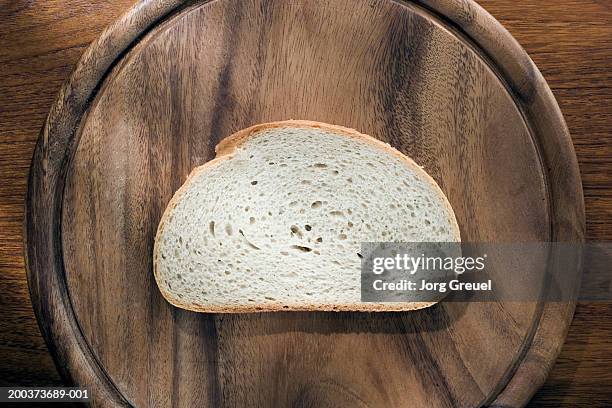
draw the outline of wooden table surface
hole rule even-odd
[[[106,25],[132,5],[133,0],[97,1],[72,0],[1,0],[0,5],[0,195],[0,385],[59,385],[61,381],[40,334],[30,303],[24,265],[22,235],[23,207],[27,175],[33,148],[47,112],[57,92],[86,47]],[[608,0],[487,0],[480,3],[510,30],[537,64],[553,91],[565,116],[575,145],[583,179],[587,220],[587,240],[592,241],[612,241],[612,50],[612,3]],[[544,387],[537,393],[530,405],[534,407],[603,407],[612,405],[612,302],[579,303],[564,349]]]

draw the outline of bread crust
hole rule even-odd
[[[183,302],[165,290],[164,285],[160,285],[160,278],[157,269],[157,263],[159,251],[158,242],[171,213],[188,189],[193,179],[199,174],[216,166],[233,157],[237,149],[252,137],[263,131],[278,128],[313,128],[320,129],[344,136],[360,140],[384,151],[398,158],[411,169],[426,179],[433,188],[440,200],[452,216],[453,235],[457,241],[461,241],[459,228],[452,208],[446,197],[434,179],[413,160],[386,143],[351,128],[314,121],[292,120],[278,121],[259,124],[243,129],[221,140],[215,148],[216,155],[214,159],[193,169],[181,187],[177,190],[168,204],[161,218],[154,241],[153,254],[153,270],[156,283],[162,295],[168,302],[177,307],[196,312],[213,313],[246,313],[288,311],[322,311],[385,312],[410,311],[432,306],[439,302],[396,302],[376,303],[364,302],[349,304],[300,304],[292,305],[276,303],[271,303],[249,306],[205,306],[197,304]]]
[[[434,305],[439,302],[398,302],[376,303],[363,302],[350,304],[340,304],[336,305],[328,304],[319,305],[311,304],[290,305],[286,304],[268,304],[256,306],[205,306],[177,301],[176,298],[169,298],[162,292],[166,300],[173,305],[180,308],[196,312],[205,313],[244,313],[289,312],[305,311],[338,312],[392,312],[413,311],[429,307]]]

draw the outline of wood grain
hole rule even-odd
[[[597,107],[595,107],[595,110],[592,117],[590,116],[591,120],[587,121],[584,121],[580,122],[580,120],[576,119],[576,122],[580,123],[584,126],[592,130],[594,129],[598,129],[598,125],[600,130],[599,135],[605,138],[607,136],[605,132],[606,132],[606,129],[605,124],[609,122],[606,122],[606,120],[609,120],[609,112],[606,112],[605,107],[607,106],[604,104],[602,104]],[[592,231],[595,227],[595,229],[602,228],[604,238],[607,230],[609,235],[609,214],[610,216],[609,208],[606,213],[604,208],[607,208],[603,205],[606,204],[596,200],[595,201],[591,200],[591,205],[595,204],[595,207],[601,216],[602,215],[604,216],[602,217],[597,218],[597,222],[591,222],[587,225],[591,228]],[[6,165],[8,169],[9,164],[10,165],[14,167],[10,167],[11,169],[15,169],[15,163],[15,162],[19,162],[20,158],[22,163],[21,170],[21,177],[24,177],[23,176],[27,170],[27,159],[23,159],[19,154],[16,154],[12,156],[9,155],[11,154],[6,154],[8,155],[2,157],[3,161],[3,166]],[[587,158],[592,157],[595,159],[599,158],[600,159],[596,161],[596,165],[605,165],[610,163],[605,160],[611,156],[607,155],[609,156],[603,155],[598,156],[596,157],[590,156],[589,157],[587,153],[594,154],[591,149],[587,148],[592,145],[588,145],[590,134],[589,137],[588,138],[585,134],[585,144],[587,147],[584,154]],[[30,128],[30,138],[29,143],[26,139],[25,147],[21,147],[20,145],[14,143],[16,142],[11,140],[8,141],[13,143],[7,143],[6,145],[12,146],[10,148],[6,147],[8,153],[12,152],[9,149],[12,149],[18,153],[19,153],[26,150],[23,150],[28,148],[28,145],[31,152],[32,132],[32,128]],[[598,167],[592,164],[590,165],[596,167],[590,167],[590,172],[593,173],[597,173],[597,175],[592,177],[591,182],[597,181],[601,182],[603,180],[605,185],[606,179],[606,174],[602,172],[597,171]],[[23,192],[23,178],[21,181],[21,187],[17,186],[12,186],[13,190],[8,190],[9,194],[3,195],[5,194],[2,195],[3,199],[6,197],[12,197],[16,197],[15,194],[19,192],[19,188],[22,188],[22,194]],[[597,61],[597,57],[603,52],[604,58],[605,57],[609,59],[609,55],[606,55],[605,53],[607,49],[604,48],[602,52],[601,47],[597,49],[596,43],[591,50],[590,48],[591,54],[595,53],[595,58]],[[17,210],[13,212],[13,216],[15,219],[19,218],[21,214],[20,213],[19,209],[22,203],[20,199],[18,198],[17,197],[16,204],[13,201],[13,207],[11,207]],[[598,91],[593,91],[595,96],[594,95],[595,100],[598,100],[595,98],[602,97],[607,97],[609,102],[609,92],[606,94],[605,92],[606,88],[604,88],[604,92]],[[17,251],[20,251],[20,244],[19,237],[15,237],[13,241],[14,245],[13,247],[17,249],[13,252]],[[19,258],[13,254],[14,263],[16,263],[16,264],[15,268],[22,268],[22,264]],[[17,129],[16,133],[17,132],[21,130],[18,129],[21,129],[22,123],[18,121],[14,122],[13,123],[13,129]],[[11,107],[12,106],[16,106],[21,108],[20,102],[20,98],[16,98],[16,105],[12,105],[8,103],[2,105],[3,107],[7,106]],[[583,109],[585,108],[581,105],[578,105],[578,99],[574,99],[576,102],[575,110],[579,112],[581,107]],[[599,392],[598,395],[605,397],[606,389],[604,388],[599,388],[603,390]],[[580,397],[584,401],[587,397],[576,394],[575,398],[578,398],[577,401],[580,401]],[[598,192],[600,191],[591,190],[592,194],[606,194],[605,189],[603,193]],[[18,227],[13,229],[13,233],[17,235],[20,233],[19,228]],[[609,143],[608,145],[605,139],[601,144],[605,150],[606,145],[607,146],[609,147]],[[588,190],[587,193],[587,211],[589,211],[589,199]],[[589,381],[599,381],[600,379],[596,377],[591,378],[587,380]],[[583,161],[580,162],[583,166],[583,178],[585,173],[584,168],[584,158],[583,156]],[[43,115],[46,108],[42,110],[42,114],[39,111],[40,118],[42,121],[42,115]],[[580,75],[580,79],[577,79],[578,82],[586,79],[581,76]],[[586,361],[589,361],[589,355],[590,354],[586,353]],[[580,155],[581,151],[580,150],[580,146],[578,146],[579,159],[581,157]],[[541,63],[536,60],[542,69],[542,63],[545,63],[545,60]],[[581,66],[577,65],[576,72],[579,72],[580,67]],[[602,85],[606,86],[605,78],[606,77],[604,77]],[[579,332],[582,333],[588,333],[588,331],[583,330]],[[568,121],[570,124],[570,128],[573,126],[568,117]],[[583,71],[588,71],[584,65],[583,66]],[[602,30],[594,30],[589,32],[598,32]],[[586,92],[591,92],[588,88],[583,91]],[[568,96],[568,98],[574,95],[570,92]],[[19,168],[16,169],[17,170],[13,170],[13,172],[17,172],[18,175]],[[604,325],[601,330],[605,331],[606,327]],[[603,72],[600,74],[604,75],[608,74],[607,72]],[[595,76],[591,76],[597,80],[597,75],[593,75]],[[4,126],[6,122],[3,119],[2,124]],[[549,14],[547,15],[550,15],[550,10],[546,10]],[[599,332],[597,332],[593,335],[597,336]],[[558,11],[556,16],[560,17]],[[33,113],[32,114],[26,115],[26,116],[30,117]],[[8,261],[6,265],[11,265]],[[5,157],[7,158],[7,161],[4,161]],[[572,337],[570,332],[570,341]],[[542,12],[543,14],[544,12],[545,11],[537,10]],[[17,221],[14,225],[18,225]],[[16,327],[17,323],[12,327]],[[552,377],[554,380],[554,371],[553,373],[553,377]],[[561,75],[565,74],[561,72],[560,75]],[[608,184],[609,187],[609,180],[607,180]],[[605,347],[601,350],[606,350]],[[10,101],[8,98],[6,102]],[[3,144],[3,149],[5,145],[6,144]],[[590,20],[592,21],[596,21],[596,19],[594,20]],[[562,81],[562,84],[566,83]],[[42,84],[46,86],[46,83]],[[51,92],[51,96],[53,93],[55,92]],[[597,177],[599,177],[599,180],[597,180]],[[10,201],[6,202],[10,204]],[[597,205],[601,205],[598,208]],[[3,211],[3,217],[5,213]],[[8,291],[4,291],[5,294]],[[601,373],[605,375],[605,372]],[[8,187],[11,188],[10,184]],[[554,14],[554,9],[553,11],[553,16]],[[600,38],[599,36],[600,40],[601,42],[601,36]],[[563,102],[562,104],[562,109],[563,107]],[[566,118],[567,116],[567,111],[566,113]],[[27,131],[26,133],[26,138],[27,136]],[[609,189],[608,191],[607,189],[608,193],[609,195]],[[11,233],[9,229],[9,234]],[[601,16],[598,17],[601,19]],[[602,33],[605,34],[605,31]],[[591,69],[595,69],[593,68],[588,68]],[[39,123],[37,126],[39,126],[40,122]],[[26,155],[29,157],[29,154]],[[575,41],[577,40],[573,40],[571,41]],[[599,49],[599,53],[598,55],[598,51]],[[607,80],[609,81],[609,77]],[[3,92],[3,96],[4,98],[4,94]],[[25,166],[23,165],[25,162]],[[5,174],[3,171],[3,175]],[[599,188],[600,184],[598,184]],[[4,264],[3,262],[3,266],[4,268]],[[594,307],[598,307],[597,305]],[[604,341],[604,345],[606,344]],[[510,10],[509,13],[511,14]],[[602,337],[599,338],[603,338],[603,335]],[[599,111],[596,110],[599,109]],[[594,133],[597,134],[597,132]],[[600,234],[602,234],[601,231]],[[603,399],[600,400],[603,401]],[[522,15],[521,18],[523,17]],[[519,20],[522,21],[524,20]],[[595,34],[590,34],[593,35]],[[605,36],[604,39],[605,41]],[[23,50],[18,50],[21,51]],[[587,73],[589,72],[584,72]],[[28,103],[30,102],[25,102]],[[27,111],[30,112],[32,111]],[[10,162],[8,161],[11,160]],[[18,179],[19,175],[17,178]],[[586,181],[585,184],[586,186]],[[9,195],[12,194],[14,195]],[[3,203],[4,205],[4,200]],[[10,235],[9,238],[10,240]],[[3,249],[4,251],[4,246]],[[26,311],[27,313],[27,308]],[[605,308],[604,311],[606,310]],[[561,362],[563,361],[562,359]],[[566,396],[567,398],[567,393]],[[604,59],[605,62],[605,58]]]

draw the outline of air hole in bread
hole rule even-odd
[[[291,248],[294,249],[298,250],[302,252],[311,252],[312,250],[313,249],[305,246],[296,245],[292,245]]]
[[[302,234],[299,227],[295,225],[292,225],[290,228],[291,234],[294,235],[292,234],[296,235],[301,238],[302,236]]]

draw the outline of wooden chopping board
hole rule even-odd
[[[527,241],[582,241],[584,234],[584,215],[579,172],[568,132],[551,92],[528,56],[495,20],[472,1],[428,0],[415,2],[330,0],[326,1],[223,0],[185,3],[159,0],[141,2],[113,25],[87,50],[50,112],[33,158],[26,207],[26,257],[33,304],[44,336],[66,380],[91,389],[95,406],[358,407],[522,407],[543,382],[560,349],[573,313],[573,303],[521,302],[443,303],[422,311],[407,313],[284,313],[241,315],[201,315],[174,308],[163,300],[152,278],[151,252],[157,224],[168,201],[193,167],[212,159],[218,139],[256,123],[293,118],[315,120],[351,127],[379,138],[414,158],[438,181],[455,210],[464,241],[520,242]]]

